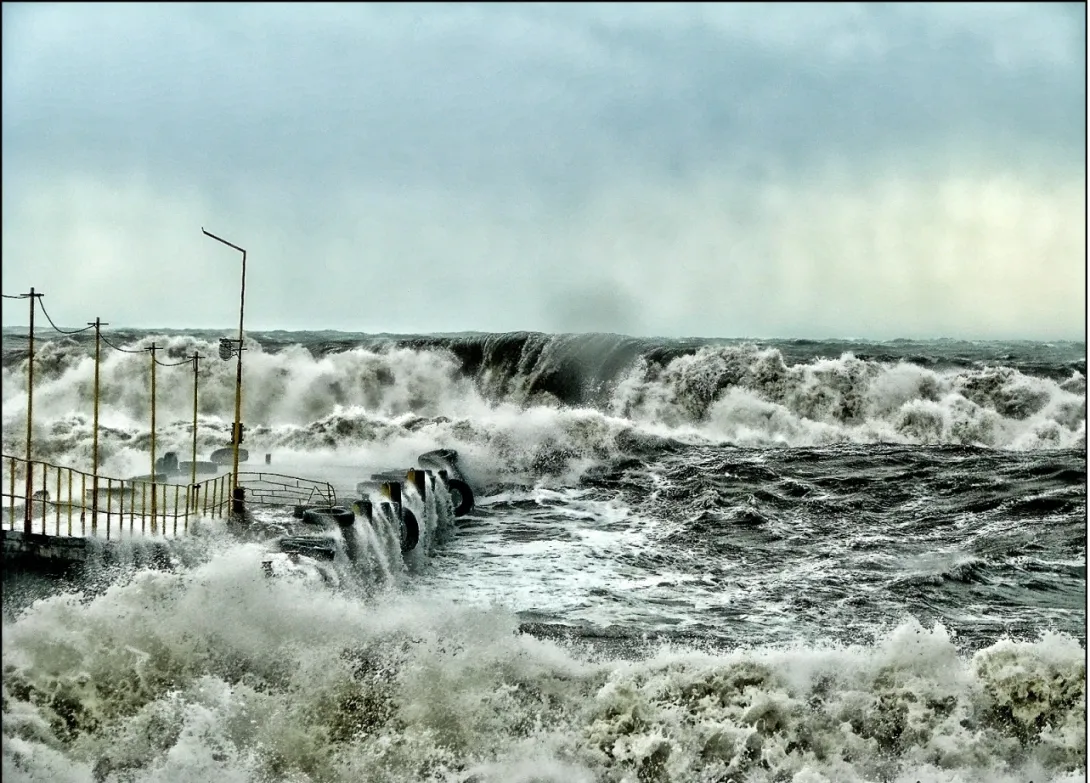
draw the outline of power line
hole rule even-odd
[[[100,339],[112,348],[121,352],[136,354],[146,352],[148,348],[136,349],[126,349],[115,345],[104,336],[100,334]]]
[[[42,311],[53,328],[55,330],[60,333],[69,335],[84,332],[94,327],[90,325],[81,329],[71,330],[60,329],[52,320],[44,306],[44,302],[40,297],[38,304]]]
[[[62,329],[55,324],[44,306],[42,294],[33,294],[39,299],[38,303],[51,326],[56,331],[62,334],[71,335],[85,332],[103,324],[90,323],[84,328],[70,330]],[[123,348],[114,344],[99,331],[99,338],[107,345],[117,351],[134,354],[148,352],[150,348],[133,349]],[[153,358],[153,361],[160,366],[165,367],[178,366],[192,362],[193,356],[186,357],[176,362],[166,363]],[[13,295],[1,294],[4,299],[25,299],[30,298],[32,294]]]
[[[105,336],[100,333],[100,339],[110,347],[121,352],[133,354],[145,353],[151,350],[150,347],[138,349],[131,349],[119,347],[108,340]],[[192,360],[191,356],[175,362],[166,363],[154,358],[155,363],[160,366],[165,367],[179,366],[183,364],[189,364]]]
[[[187,357],[179,361],[170,363],[166,363],[158,360],[154,360],[158,365],[164,367],[168,367],[179,366],[183,364],[188,364],[192,362],[192,357]]]
[[[165,363],[158,360],[155,360],[157,364],[164,367],[179,366],[183,364],[191,364],[195,358],[202,358],[199,353],[195,353],[195,354],[187,356],[177,362],[169,363]]]

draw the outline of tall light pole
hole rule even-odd
[[[242,357],[245,291],[246,263],[247,250],[209,232],[202,227],[202,233],[211,238],[238,251],[242,254],[242,270],[240,304],[240,314],[237,350],[237,369],[235,403],[235,416],[232,434],[233,454],[233,500],[239,501],[238,493],[239,485],[239,448],[242,436],[241,417],[242,369]]]
[[[150,477],[151,489],[151,509],[152,535],[156,533],[157,522],[156,449],[155,437],[156,433],[156,369],[157,361],[155,357],[158,346],[153,341],[148,349],[151,356],[151,398],[150,445],[151,473]]]
[[[98,480],[99,456],[99,423],[100,389],[101,327],[108,324],[97,317],[94,323],[95,331],[95,359],[93,397],[92,483],[92,534],[97,534],[97,521],[99,490]]]
[[[198,385],[199,363],[201,356],[198,351],[191,358],[193,365],[193,420],[192,443],[191,470],[191,479],[190,492],[196,489],[197,447],[198,417]],[[193,503],[193,508],[196,509],[196,498],[194,494]],[[187,498],[191,495],[187,492]]]
[[[30,313],[28,339],[27,378],[26,452],[26,480],[24,520],[24,533],[30,536],[32,527],[33,466],[32,459],[32,426],[34,359],[34,326],[35,306],[37,299],[41,298],[42,294],[36,293],[35,288],[31,286],[29,294],[22,295],[18,298],[30,298]],[[43,512],[43,533],[44,531],[44,510]]]

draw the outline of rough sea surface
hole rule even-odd
[[[5,781],[328,781],[571,782],[1017,783],[1086,780],[1086,349],[1083,343],[780,341],[634,339],[612,335],[472,334],[438,336],[271,332],[248,334],[244,358],[246,445],[257,463],[268,452],[276,471],[330,481],[345,498],[373,472],[413,466],[419,453],[453,447],[478,498],[474,513],[455,520],[441,491],[421,507],[422,546],[404,558],[386,530],[356,521],[368,549],[359,569],[338,560],[337,584],[264,577],[265,542],[237,539],[221,521],[205,520],[176,550],[173,568],[155,570],[133,563],[61,581],[11,573],[3,578],[3,775]],[[35,458],[89,469],[94,345],[86,334],[36,342]],[[102,347],[102,473],[116,477],[148,472],[149,356]],[[157,341],[165,363],[201,352],[198,444],[202,457],[230,441],[236,364],[216,358],[219,332],[113,332],[109,341],[131,350]],[[182,365],[159,370],[157,448],[189,455],[193,373]],[[23,455],[26,405],[26,332],[3,330],[3,451]],[[283,509],[256,509],[260,521],[277,524]]]

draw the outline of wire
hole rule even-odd
[[[29,298],[27,294],[17,295],[10,295],[2,294],[3,298],[8,299],[22,299]]]
[[[114,349],[122,352],[135,354],[138,353],[142,353],[148,350],[147,348],[141,349],[135,349],[137,350],[123,348],[116,346],[105,337],[100,334],[100,339],[104,342],[109,346]]]
[[[135,354],[151,351],[150,347],[146,347],[141,349],[132,349],[122,348],[112,343],[104,336],[100,334],[100,338],[110,347],[122,352]],[[155,363],[160,366],[167,367],[179,366],[183,364],[188,364],[192,362],[192,355],[176,362],[169,363],[154,359]]]
[[[94,325],[90,325],[81,329],[71,330],[60,329],[52,320],[44,306],[44,302],[40,298],[38,304],[44,314],[54,330],[63,334],[77,334],[88,330],[95,327]]]

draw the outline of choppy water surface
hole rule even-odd
[[[1085,781],[1086,534],[1085,345],[928,342],[860,343],[633,340],[614,336],[470,335],[443,337],[276,333],[258,336],[246,357],[245,421],[251,453],[271,453],[277,470],[327,478],[345,493],[372,471],[413,464],[417,454],[440,446],[456,448],[479,497],[476,512],[455,522],[437,500],[426,510],[424,546],[405,561],[380,531],[369,531],[366,573],[343,572],[339,589],[262,577],[263,544],[240,541],[210,521],[178,553],[172,572],[126,567],[71,586],[6,575],[3,644],[3,773],[14,780],[463,781]],[[84,468],[89,460],[91,362],[85,342],[52,341],[40,353],[35,415],[40,458]],[[103,468],[115,476],[146,472],[147,357],[112,352],[103,364]],[[199,446],[204,453],[229,439],[234,365],[209,363],[201,384]],[[4,331],[4,452],[20,453],[26,341]],[[188,450],[191,386],[183,367],[176,382],[159,382],[160,449]],[[214,334],[155,334],[171,355],[215,354]],[[153,335],[114,336],[130,348]]]

